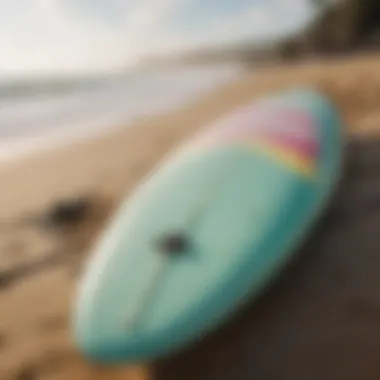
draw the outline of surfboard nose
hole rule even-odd
[[[87,314],[82,311],[77,314],[73,328],[73,340],[76,347],[83,356],[90,361],[100,363],[106,363],[117,358],[121,351],[119,348],[121,343],[120,339],[122,331],[122,328],[117,336],[111,332],[115,329],[110,326],[101,326],[96,320],[96,316]]]
[[[104,354],[103,350],[104,344],[99,340],[98,332],[93,330],[88,324],[85,328],[82,327],[85,322],[83,319],[83,313],[76,316],[75,322],[73,324],[72,339],[76,347],[81,354],[87,359],[91,361],[100,361]]]
[[[73,342],[81,354],[87,359],[94,362],[107,362],[110,356],[116,356],[117,351],[121,343],[124,329],[122,316],[124,312],[124,293],[119,285],[121,278],[120,273],[112,271],[114,281],[110,281],[107,274],[106,265],[102,262],[103,268],[101,269],[91,267],[90,273],[83,279],[81,288],[77,295],[77,301],[74,307],[72,318],[72,326],[71,333]],[[105,286],[102,280],[106,274]]]
[[[90,337],[92,336],[83,334],[83,332],[75,332],[74,337],[74,342],[77,348],[80,352],[84,356],[91,361],[97,362],[102,359],[106,352],[104,349],[104,345],[94,339]]]

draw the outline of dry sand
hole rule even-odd
[[[380,56],[365,56],[332,61],[285,65],[248,73],[239,81],[232,83],[177,111],[141,122],[134,127],[116,130],[107,136],[62,147],[58,150],[42,153],[0,166],[0,218],[4,221],[46,208],[48,204],[59,198],[91,193],[99,197],[97,213],[75,233],[65,238],[32,230],[0,230],[0,270],[9,268],[47,254],[65,242],[67,255],[74,257],[86,253],[106,219],[120,200],[159,160],[173,146],[224,113],[255,98],[273,91],[299,85],[313,85],[329,94],[341,108],[349,130],[361,133],[376,133],[380,125],[380,110],[378,106],[380,99]],[[149,368],[140,366],[126,368],[106,369],[95,368],[83,362],[71,346],[67,326],[70,304],[75,284],[70,266],[63,264],[43,270],[0,290],[0,379],[95,379],[122,379],[141,380],[149,378]]]

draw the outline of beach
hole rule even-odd
[[[42,232],[33,229],[5,230],[0,237],[1,268],[7,268],[42,257],[63,244],[70,262],[83,259],[90,250],[102,228],[119,204],[138,183],[146,175],[159,163],[166,153],[197,131],[237,108],[258,98],[282,89],[308,85],[316,87],[331,97],[341,110],[349,133],[374,134],[380,132],[380,110],[378,106],[380,97],[380,55],[369,55],[303,63],[286,63],[246,72],[238,77],[172,110],[163,112],[156,116],[144,118],[125,128],[112,128],[106,133],[15,158],[0,163],[0,217],[2,221],[7,221],[44,210],[50,204],[59,199],[89,194],[97,200],[97,208],[93,217],[76,230],[65,235]],[[97,368],[85,362],[75,351],[71,343],[68,327],[72,300],[75,291],[76,279],[72,272],[72,267],[63,260],[61,264],[39,271],[18,281],[9,288],[2,288],[0,296],[0,379],[16,379],[20,371],[40,371],[37,379],[67,379],[144,380],[150,378],[149,367],[138,365],[126,368]]]
[[[135,68],[123,73],[113,73],[95,78],[60,79],[38,78],[33,82],[21,81],[15,84],[0,80],[0,160],[10,159],[30,151],[37,151],[46,146],[50,147],[96,135],[106,134],[112,129],[125,128],[142,119],[146,119],[159,114],[170,112],[186,104],[219,86],[237,79],[245,72],[240,64],[192,64],[172,68],[168,67]]]

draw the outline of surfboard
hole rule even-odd
[[[165,356],[199,338],[227,320],[246,301],[262,293],[273,281],[307,235],[325,207],[339,177],[342,153],[342,122],[334,106],[324,96],[309,89],[297,89],[260,100],[236,110],[197,135],[174,151],[141,184],[121,206],[97,244],[80,283],[73,314],[73,338],[80,351],[91,360],[106,363],[124,363],[148,361]]]

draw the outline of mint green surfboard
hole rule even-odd
[[[341,121],[333,106],[321,95],[309,90],[302,89],[285,93],[245,106],[212,126],[175,151],[142,183],[122,206],[104,233],[90,260],[85,274],[80,284],[73,317],[73,335],[78,348],[90,359],[104,363],[137,362],[155,359],[166,355],[201,337],[227,319],[247,299],[259,295],[276,277],[308,233],[323,209],[338,179],[342,154]]]

